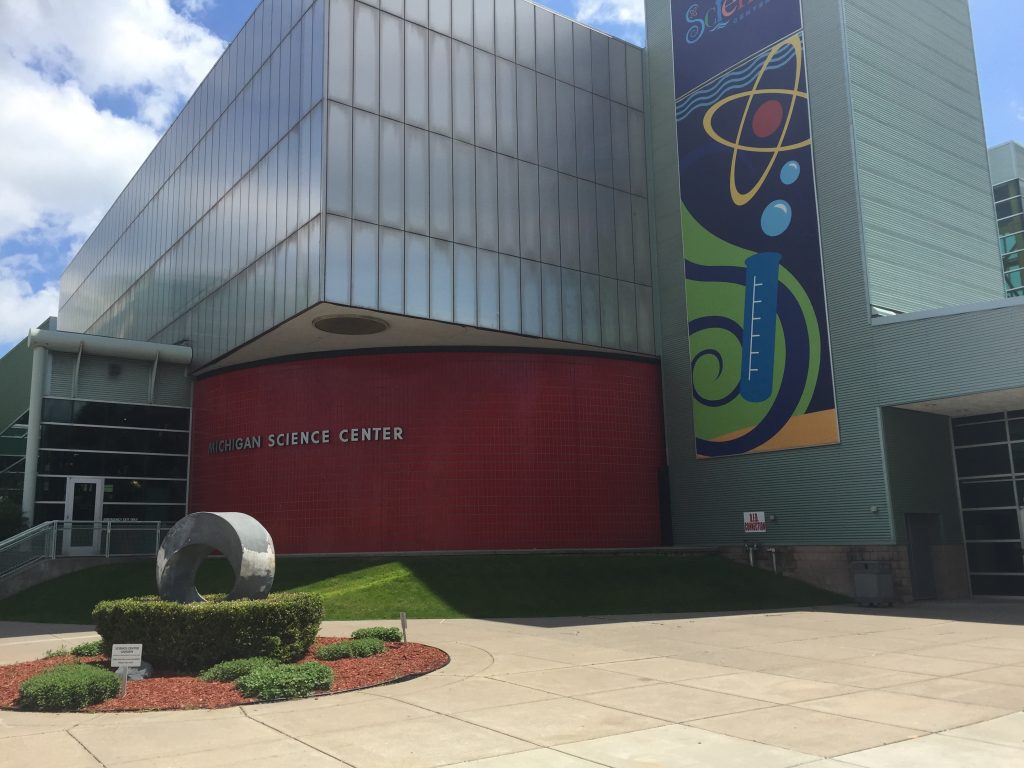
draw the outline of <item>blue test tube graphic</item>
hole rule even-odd
[[[778,282],[781,254],[774,252],[760,252],[746,259],[746,289],[745,293],[742,378],[740,384],[740,395],[748,402],[764,402],[771,396],[773,387]]]

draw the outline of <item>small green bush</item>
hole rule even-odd
[[[261,700],[270,700],[296,698],[310,695],[315,690],[328,690],[333,682],[333,671],[325,665],[315,662],[262,667],[254,669],[249,673],[235,680],[235,687],[244,696]]]
[[[130,598],[99,602],[93,610],[92,618],[105,644],[122,643],[143,643],[146,657],[154,666],[185,671],[201,670],[228,659],[259,657],[270,657],[282,662],[293,661],[305,655],[315,639],[324,614],[323,601],[319,595],[307,593],[280,593],[263,600],[211,600],[206,602],[183,604],[160,600],[154,597]]]
[[[96,640],[83,643],[76,646],[71,649],[71,654],[75,656],[82,657],[98,656],[106,653],[106,649],[102,640]]]
[[[76,663],[56,665],[21,683],[19,705],[25,709],[43,711],[74,711],[106,700],[118,694],[121,683],[115,673],[88,664]]]
[[[352,639],[375,638],[387,642],[404,642],[403,634],[400,628],[379,626],[375,627],[362,628],[355,631],[351,634]]]
[[[387,648],[382,640],[372,637],[339,642],[321,646],[316,652],[316,658],[325,661],[331,661],[346,658],[358,658],[367,657],[384,652]]]
[[[45,652],[44,657],[45,659],[67,656],[71,652],[63,645],[58,648],[54,649],[49,649]]]
[[[235,659],[221,662],[202,671],[199,675],[199,679],[208,682],[231,682],[257,669],[277,666],[281,663],[276,660],[265,657],[254,657],[243,659]]]

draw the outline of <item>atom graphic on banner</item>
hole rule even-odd
[[[760,190],[771,173],[780,155],[785,152],[809,146],[811,142],[810,136],[788,144],[790,127],[797,102],[808,95],[799,89],[802,58],[801,37],[797,34],[779,42],[768,53],[750,89],[729,95],[711,106],[704,115],[703,122],[704,129],[713,140],[731,149],[730,190],[733,202],[738,206],[746,205]],[[774,62],[789,47],[796,53],[792,88],[760,88],[760,83]],[[759,178],[749,190],[742,192],[737,188],[736,175],[737,161],[741,153],[766,154],[770,156]],[[725,105],[745,99],[743,112],[735,131],[735,139],[729,140],[714,125],[715,116]],[[766,139],[778,135],[774,145],[760,146],[742,142],[742,138],[747,126],[758,139]],[[761,98],[761,102],[751,116],[751,108],[755,100]],[[788,105],[783,106],[784,99],[762,97],[788,97]]]

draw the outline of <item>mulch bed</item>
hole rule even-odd
[[[129,681],[124,698],[113,698],[83,711],[96,712],[211,709],[254,703],[254,699],[242,697],[231,683],[204,682],[195,677],[155,669],[153,676],[145,680]],[[387,651],[371,657],[319,662],[333,668],[334,678],[330,691],[317,692],[317,695],[326,695],[380,685],[431,672],[449,663],[449,656],[438,648],[414,643],[386,643]],[[109,660],[106,656],[86,657],[63,656],[8,665],[0,666],[0,709],[15,709],[20,684],[45,669],[59,664],[80,662],[93,663],[109,669]],[[315,650],[322,645],[348,639],[339,637],[318,637],[310,651],[301,661],[315,661]]]

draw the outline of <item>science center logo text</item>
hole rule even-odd
[[[737,23],[765,7],[771,5],[771,0],[714,0],[710,3],[694,3],[686,9],[685,20],[691,23],[685,34],[686,43],[694,44],[700,41],[706,32],[713,32],[724,28],[731,23]]]
[[[267,435],[250,435],[209,441],[207,452],[211,455],[264,448],[291,447],[312,445],[317,446],[328,445],[334,440],[346,444],[354,443],[404,440],[404,428],[397,426],[381,426],[361,427],[354,426],[339,429],[336,433],[329,429],[324,429],[268,433]]]

